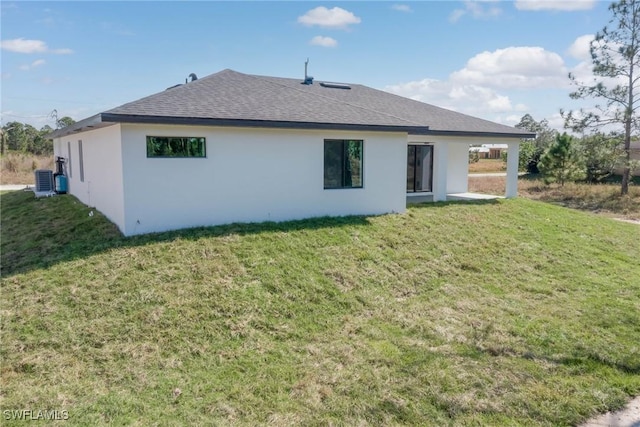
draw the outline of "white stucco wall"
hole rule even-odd
[[[122,143],[125,218],[123,232],[129,235],[195,226],[223,224],[235,222],[279,221],[328,215],[375,214],[404,211],[406,206],[406,134],[398,133],[256,129],[122,124]],[[363,139],[363,180],[365,188],[327,190],[323,189],[324,169],[324,139]],[[207,158],[146,158],[146,139],[146,135],[206,137]]]
[[[54,142],[54,156],[61,156],[66,159],[70,159],[70,163],[65,164],[66,173],[68,180],[68,191],[82,202],[97,209],[124,231],[124,207],[123,186],[122,155],[120,140],[120,124],[58,138]],[[84,175],[84,180],[81,180],[80,167],[79,141],[82,141],[82,156]]]
[[[468,191],[468,173],[469,143],[449,143],[447,174],[447,193],[464,193]]]

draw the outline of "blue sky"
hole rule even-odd
[[[17,2],[1,1],[1,124],[15,120],[39,126],[54,124],[49,115],[53,110],[78,120],[180,83],[192,72],[201,77],[229,68],[245,73],[296,78],[303,78],[305,60],[309,58],[309,74],[319,80],[359,83],[512,126],[527,112],[537,120],[545,118],[554,126],[562,127],[559,109],[576,109],[584,105],[569,98],[572,87],[567,77],[569,71],[586,80],[590,74],[588,42],[609,20],[608,2],[589,0],[448,1],[394,2],[379,1],[319,2],[288,1],[228,2]]]

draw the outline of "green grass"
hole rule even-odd
[[[405,214],[374,217],[323,218],[277,224],[235,225],[123,238],[107,220],[67,195],[38,201],[26,192],[2,194],[2,325],[0,410],[68,410],[68,425],[265,425],[573,425],[598,412],[618,408],[640,391],[640,226],[524,199],[478,203],[443,203],[414,206]]]

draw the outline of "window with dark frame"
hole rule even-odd
[[[147,136],[146,141],[147,157],[174,158],[202,158],[206,157],[206,139],[203,137],[169,137]]]
[[[363,140],[340,140],[328,139],[324,141],[324,189],[363,188]]]

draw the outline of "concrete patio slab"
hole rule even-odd
[[[486,194],[472,193],[467,192],[465,193],[459,193],[447,194],[447,200],[453,200],[451,201],[460,200],[488,200],[501,199],[505,198],[502,196],[490,195]]]

